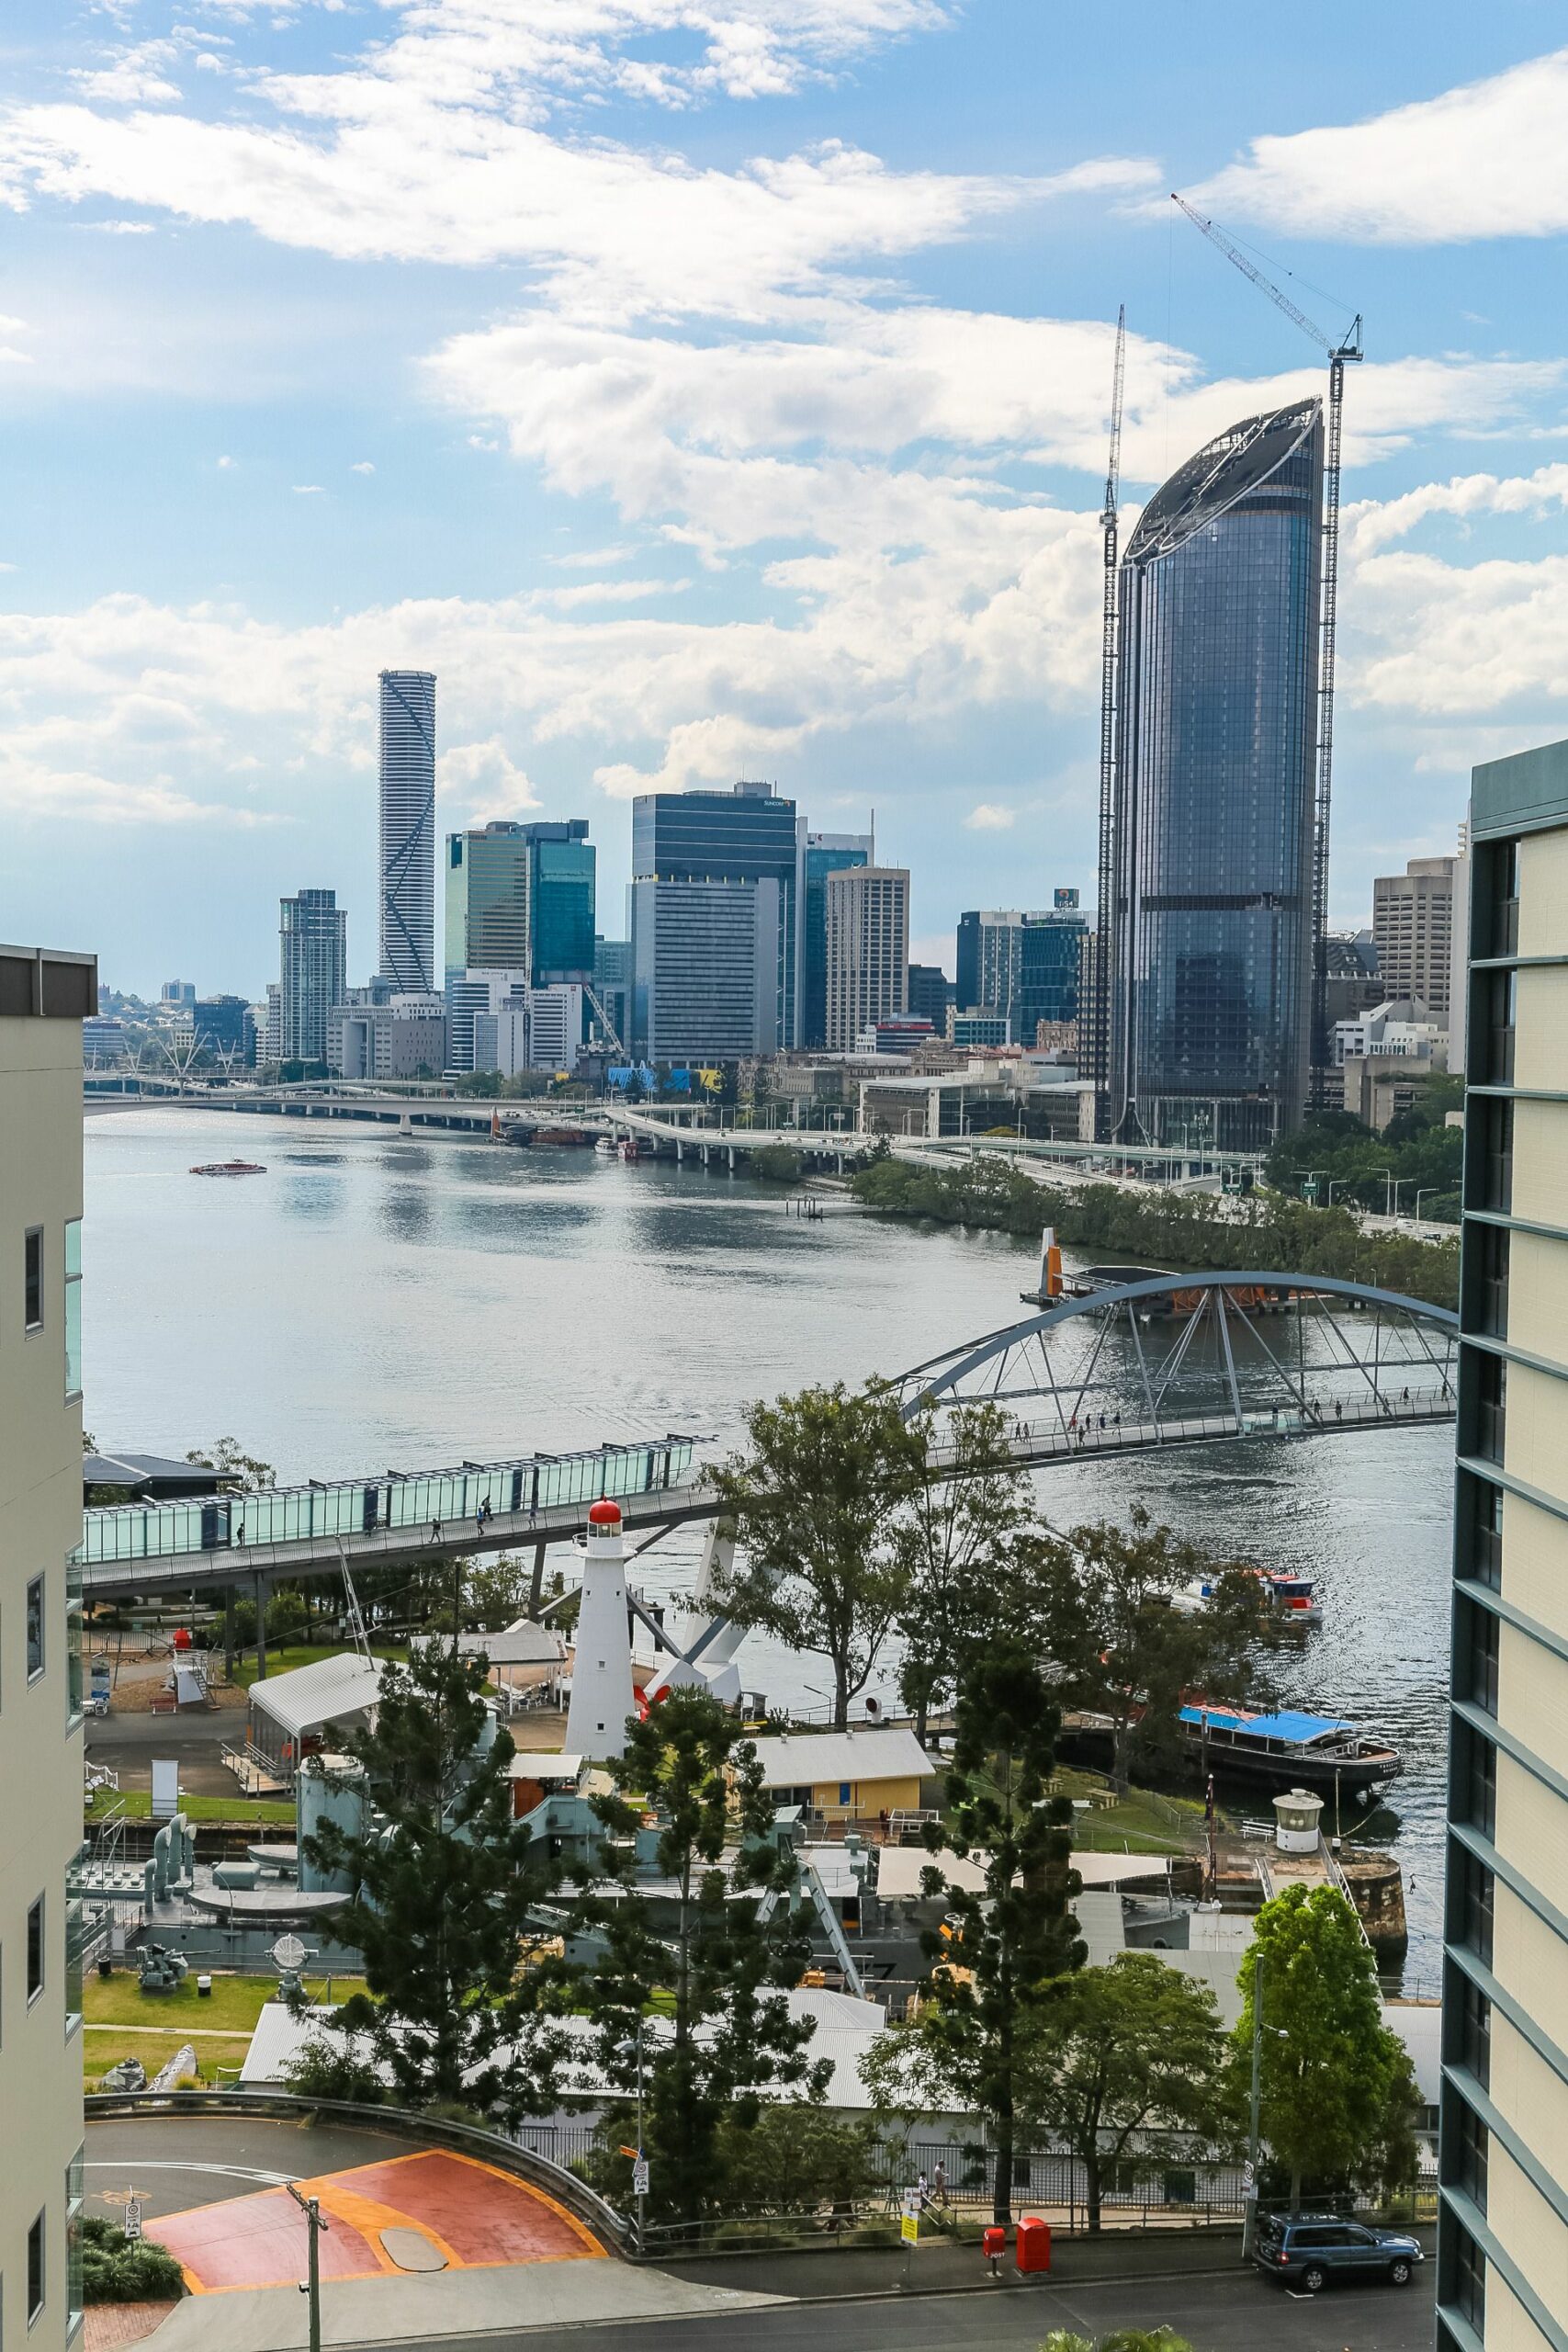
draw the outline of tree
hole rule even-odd
[[[1190,2341],[1163,2325],[1151,2331],[1139,2329],[1117,2330],[1095,2341],[1069,2331],[1053,2331],[1044,2340],[1040,2352],[1195,2352]]]
[[[932,1850],[974,1857],[984,1873],[981,1891],[947,1885],[948,1917],[942,1930],[922,1939],[933,1966],[915,2020],[886,2033],[863,2064],[863,2074],[878,2104],[889,2107],[962,2108],[988,2122],[995,2151],[994,2213],[998,2224],[1010,2222],[1016,2124],[1022,2109],[1028,2057],[1057,1979],[1085,1958],[1068,1904],[1080,1884],[1070,1868],[1067,1802],[1048,1796],[1058,1717],[1053,1698],[1030,1651],[1010,1643],[971,1660],[959,1692],[946,1815],[926,1833]],[[928,1893],[942,1894],[944,1879],[934,1867],[924,1874]]]
[[[1015,1578],[1057,1672],[1063,1702],[1107,1716],[1111,1724],[1113,1775],[1124,1783],[1135,1758],[1168,1761],[1179,1755],[1179,1711],[1194,1692],[1218,1706],[1260,1696],[1265,1686],[1257,1653],[1279,1636],[1258,1579],[1243,1563],[1216,1563],[1134,1505],[1128,1531],[1106,1521],[1034,1535],[1015,1547]],[[1209,1601],[1189,1611],[1171,1606],[1171,1596],[1201,1576],[1212,1586]]]
[[[1351,1904],[1334,1887],[1294,1884],[1265,1905],[1257,1916],[1253,1942],[1237,1977],[1244,2009],[1233,2033],[1233,2064],[1238,2084],[1249,2079],[1254,2039],[1255,1961],[1261,1959],[1263,1980],[1259,2070],[1261,2137],[1289,2177],[1291,2209],[1300,2209],[1303,2180],[1325,2191],[1401,2156],[1400,2141],[1409,2138],[1410,2068],[1402,2041],[1383,2025],[1375,1962]],[[1406,2119],[1403,2136],[1397,2120],[1402,2102]]]
[[[213,1469],[224,1491],[251,1492],[270,1489],[276,1486],[274,1466],[261,1459],[245,1453],[233,1437],[222,1437],[211,1442],[204,1451],[190,1451],[186,1458],[194,1464]]]
[[[908,1569],[897,1542],[897,1513],[925,1480],[924,1439],[904,1422],[892,1393],[874,1383],[853,1394],[839,1384],[751,1406],[746,1417],[750,1451],[731,1456],[716,1477],[722,1509],[735,1525],[740,1550],[716,1599],[738,1623],[768,1631],[792,1647],[826,1656],[833,1674],[834,1728],[847,1727],[850,1702],[864,1687],[907,1595]]]
[[[405,2104],[460,2104],[511,2122],[551,2100],[554,2044],[535,2024],[529,1984],[519,1976],[520,1936],[553,1874],[513,1817],[509,1770],[514,1745],[484,1704],[485,1659],[457,1657],[449,1643],[415,1646],[407,1666],[384,1668],[375,1727],[351,1734],[345,1745],[365,1773],[366,1811],[355,1836],[327,1820],[303,1847],[315,1867],[349,1877],[355,1890],[331,1919],[332,1930],[364,1956],[367,1989],[342,2006],[334,2021],[363,2042]]]
[[[706,1691],[678,1689],[627,1729],[626,1751],[609,1765],[615,1789],[592,1801],[606,1838],[596,1859],[606,1883],[583,1887],[572,1909],[568,1935],[595,1940],[600,1955],[574,1979],[573,1996],[594,2021],[598,2066],[623,2098],[636,2094],[640,2056],[650,2205],[656,2213],[694,2221],[728,2198],[725,2133],[756,2123],[764,2090],[780,2086],[820,2101],[830,2069],[806,2056],[813,2025],[792,2018],[782,1989],[797,1982],[809,1951],[795,1898],[796,1868],[792,1852],[773,1840],[773,1811],[753,1748],[732,1716]],[[657,1819],[657,1870],[671,1890],[665,1901],[632,1894],[635,1845],[650,1809]]]
[[[1107,2168],[1120,2164],[1141,2134],[1149,2130],[1180,2131],[1209,2142],[1224,2134],[1235,2112],[1226,2095],[1228,2043],[1210,1989],[1151,1952],[1125,1951],[1105,1967],[1086,1968],[1056,1981],[1029,2039],[1021,2098],[1030,2120],[1059,2132],[1085,2167],[1089,2230],[1100,2231],[1102,2184]]]
[[[926,1478],[908,1498],[897,1521],[896,1553],[907,1589],[897,1624],[902,1645],[899,1694],[915,1717],[917,1736],[924,1744],[929,1712],[954,1690],[969,1659],[996,1640],[1012,1587],[1009,1558],[1010,1544],[1033,1517],[1030,1483],[1011,1459],[1006,1418],[992,1405],[955,1408],[942,1435],[945,1478]],[[928,1457],[933,1443],[929,1416],[914,1425]]]
[[[513,1623],[526,1611],[530,1581],[529,1570],[519,1560],[503,1554],[489,1561],[469,1562],[463,1581],[463,1613],[465,1624],[489,1632],[500,1631]]]

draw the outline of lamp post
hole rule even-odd
[[[1395,1180],[1390,1179],[1390,1206],[1389,1213],[1391,1219],[1397,1216],[1397,1193],[1404,1185],[1412,1182],[1412,1180]]]
[[[1382,1178],[1391,1189],[1393,1181],[1391,1168],[1367,1171],[1366,1176],[1362,1181],[1374,1181],[1379,1178]],[[1391,1193],[1385,1193],[1385,1214],[1391,1214],[1388,1204],[1391,1197]]]
[[[305,2214],[308,2232],[308,2270],[306,2281],[300,2283],[299,2291],[308,2297],[309,2352],[321,2352],[321,2328],[319,2256],[319,2235],[329,2229],[328,2222],[321,2211],[318,2199],[304,2197],[292,2181],[284,2185],[289,2195]]]
[[[616,2045],[617,2054],[626,2057],[635,2055],[637,2074],[637,2154],[634,2169],[634,2186],[637,2212],[637,2248],[639,2255],[644,2251],[647,2165],[644,2148],[644,2019],[639,2014],[634,2037]]]
[[[1412,1213],[1413,1222],[1418,1224],[1420,1219],[1420,1201],[1433,1193],[1445,1188],[1438,1186],[1429,1186],[1416,1190],[1414,1208]]]

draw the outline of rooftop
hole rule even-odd
[[[911,1731],[905,1727],[860,1726],[842,1733],[805,1733],[760,1739],[754,1744],[766,1785],[776,1788],[822,1782],[925,1778],[939,1774],[942,1765],[925,1752]]]
[[[34,1017],[80,1020],[97,1014],[97,967],[96,955],[0,944],[0,1017]]]
[[[297,1738],[304,1730],[363,1713],[376,1704],[384,1669],[383,1663],[351,1652],[312,1662],[253,1684],[249,1702]]]

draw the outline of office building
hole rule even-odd
[[[437,986],[434,943],[435,766],[434,730],[435,677],[423,671],[385,671],[379,673],[378,735],[380,887],[379,927],[380,970],[400,994],[431,994]]]
[[[830,873],[867,865],[874,859],[874,843],[870,834],[807,832],[801,854],[799,888],[801,924],[800,956],[801,989],[800,1045],[808,1050],[820,1050],[827,1045],[827,877]]]
[[[85,1021],[83,1026],[83,1053],[85,1069],[100,1069],[119,1067],[129,1058],[130,1047],[124,1023],[118,1017],[95,1014]]]
[[[604,1040],[614,1049],[625,1051],[630,1035],[631,992],[631,942],[609,940],[601,936],[595,938],[593,970],[593,991],[614,1035]]]
[[[1404,875],[1374,877],[1372,930],[1380,973],[1387,996],[1420,1001],[1441,1027],[1447,1029],[1450,997],[1455,859],[1451,855],[1410,859]]]
[[[476,1017],[476,1067],[513,1076],[527,1070],[553,1075],[573,1072],[584,1038],[585,996],[581,986],[560,984],[502,999],[493,1013]]]
[[[866,865],[832,873],[827,876],[827,1044],[829,1051],[848,1052],[866,1028],[908,1017],[909,878],[908,870]]]
[[[493,1044],[493,1016],[503,1001],[525,999],[530,987],[527,967],[448,973],[445,999],[446,1027],[445,1069],[456,1075],[498,1067],[494,1061],[484,1058],[485,1046],[478,1024],[488,1017],[492,1023],[490,1037]]]
[[[276,1068],[282,1060],[282,990],[279,983],[267,983],[265,1018],[258,1035],[258,1059],[269,1067]]]
[[[1057,891],[1058,905],[1049,911],[972,910],[961,914],[957,933],[955,1007],[962,1012],[992,1012],[1007,1018],[1012,1041],[1032,1046],[1042,1021],[1058,1027],[1077,1023],[1087,919],[1077,910],[1076,891]]]
[[[187,1006],[195,1003],[197,996],[195,984],[175,979],[163,984],[160,994],[160,1002],[166,1006]]]
[[[333,1007],[344,1001],[346,963],[346,912],[337,908],[333,889],[306,889],[280,902],[279,1061],[322,1065],[326,1057],[329,1016]]]
[[[794,1048],[796,1037],[796,905],[797,850],[795,805],[761,784],[740,783],[730,792],[699,791],[646,796],[634,801],[631,913],[633,1054],[649,1062],[719,1062]]]
[[[482,830],[453,834],[447,839],[446,879],[446,969],[449,974],[493,968],[527,970],[532,985],[582,984],[593,976],[597,856],[584,820],[532,823],[493,822]]]
[[[1450,974],[1449,1005],[1449,1065],[1450,1071],[1461,1072],[1467,1065],[1467,994],[1466,978],[1470,948],[1470,919],[1471,867],[1468,824],[1461,822],[1454,865],[1452,916],[1450,933]]]
[[[333,1007],[329,1018],[327,1060],[329,1070],[348,1080],[388,1080],[441,1077],[445,1064],[446,1032],[446,1006],[442,996],[397,996],[378,1002],[366,991],[352,991],[348,1001]]]
[[[197,1001],[191,1008],[192,1038],[197,1046],[221,1062],[226,1058],[235,1066],[254,1066],[256,1043],[254,1024],[246,1000],[229,994]]]
[[[95,958],[0,945],[0,2341],[30,2352],[62,2352],[81,2328],[81,2270],[74,2240],[83,2198],[82,1912],[67,1876],[82,1841],[83,1724],[81,1578],[70,1557],[82,1535],[81,1265],[82,1171],[82,1023],[97,1012]]]
[[[1227,1148],[1260,1148],[1298,1124],[1307,1103],[1313,1014],[1314,808],[1323,446],[1321,402],[1311,400],[1237,424],[1183,465],[1146,504],[1122,560],[1110,1008],[1111,1049],[1107,1125],[1122,1140],[1201,1135]]]
[[[1568,2335],[1568,2196],[1562,2188],[1568,2109],[1568,1227],[1562,1175],[1568,1154],[1568,741],[1478,766],[1472,775],[1468,1028],[1460,1347],[1438,2298],[1440,2352],[1561,2352]]]
[[[912,963],[908,967],[907,994],[908,1010],[911,1016],[929,1020],[938,1036],[945,1035],[949,1009],[955,1001],[953,985],[939,967]]]

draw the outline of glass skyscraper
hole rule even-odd
[[[1323,472],[1323,410],[1315,398],[1234,425],[1187,462],[1146,505],[1122,558],[1111,974],[1111,1135],[1122,1140],[1202,1138],[1234,1149],[1260,1148],[1298,1124],[1307,1102],[1312,1010],[1314,807]]]
[[[325,1064],[330,1011],[344,1001],[346,979],[346,912],[337,907],[333,889],[302,889],[293,898],[280,900],[280,1060]]]
[[[428,994],[436,987],[434,943],[435,775],[434,727],[435,677],[420,671],[385,671],[379,673],[380,969],[400,993]]]
[[[1076,893],[1058,892],[1058,899],[1075,900],[1050,911],[967,910],[960,915],[956,936],[957,1010],[998,1012],[1007,1017],[1011,1043],[1033,1047],[1040,1022],[1071,1025],[1078,1019],[1080,967],[1087,920],[1076,908]]]
[[[502,821],[447,837],[446,884],[446,968],[448,975],[494,968],[525,969],[533,987],[583,983],[593,977],[597,853],[587,839],[587,820],[526,823]]]
[[[800,1044],[807,1049],[821,1049],[827,1043],[827,877],[830,873],[864,866],[871,862],[874,845],[870,835],[807,832],[801,858],[801,1004]]]
[[[633,978],[633,1051],[649,1060],[728,1060],[793,1047],[796,1035],[796,808],[762,784],[743,783],[729,793],[702,790],[639,797],[633,804],[633,880],[630,893]]]

